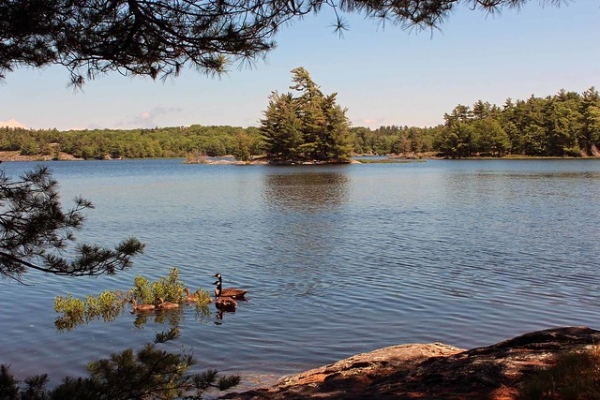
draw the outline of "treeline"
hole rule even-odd
[[[97,130],[72,130],[68,131],[48,130],[30,130],[18,128],[0,128],[0,151],[20,151],[22,155],[31,156],[41,155],[59,159],[61,152],[83,159],[162,158],[184,157],[190,153],[197,152],[211,156],[222,156],[228,154],[238,155],[241,147],[253,154],[258,154],[262,152],[259,132],[257,128],[245,128],[226,126],[207,126],[194,125],[187,127],[173,127],[148,129],[116,130],[107,129]]]
[[[600,145],[600,96],[596,88],[592,87],[581,94],[561,90],[556,95],[543,98],[532,96],[528,99],[513,102],[509,97],[501,108],[479,100],[471,108],[460,104],[449,114],[444,114],[445,124],[433,144],[434,150],[446,156],[456,158],[478,156],[495,156],[514,155],[559,157],[570,156],[597,156]]]
[[[461,105],[456,106],[452,112],[444,115],[445,124],[429,128],[402,127],[393,126],[379,128],[373,131],[367,128],[355,128],[351,130],[354,153],[399,154],[403,155],[433,152],[439,156],[451,158],[459,158],[480,156],[501,157],[506,155],[552,157],[561,157],[600,156],[600,96],[596,88],[592,87],[581,94],[561,90],[556,95],[543,98],[532,96],[528,99],[514,102],[509,98],[501,107],[479,100],[472,107]]]
[[[454,158],[481,156],[501,157],[506,155],[575,157],[599,155],[600,141],[600,94],[592,87],[581,94],[561,90],[556,95],[543,98],[532,96],[528,99],[513,101],[509,98],[501,107],[479,100],[472,107],[460,105],[444,116],[445,124],[433,127],[384,126],[376,129],[357,127],[349,128],[349,141],[353,154],[396,154],[406,156],[418,156],[425,153]],[[34,156],[45,155],[59,160],[62,152],[82,159],[187,157],[191,153],[213,156],[233,155],[240,159],[263,155],[265,151],[264,137],[257,127],[207,126],[194,125],[187,127],[124,130],[81,130],[77,131],[31,130],[16,128],[0,128],[0,151],[20,151],[22,155]]]
[[[32,130],[20,128],[0,127],[0,151],[18,151],[25,156],[49,156],[55,159],[60,159],[60,153],[65,153],[77,158],[90,159],[153,158],[185,157],[193,153],[214,157],[232,154],[241,159],[248,153],[252,156],[261,156],[264,152],[264,139],[258,128],[252,127],[246,128],[226,126],[205,126],[193,125],[188,127],[176,127],[145,129],[121,130],[104,129],[100,130],[81,130],[59,131],[55,129],[49,130]],[[349,140],[355,154],[400,154],[432,152],[434,139],[443,127],[427,128],[385,126],[373,130],[368,128],[356,127],[349,129]]]
[[[435,138],[442,132],[443,126],[431,127],[419,128],[415,127],[383,126],[373,130],[365,127],[355,127],[350,129],[350,140],[353,146],[354,154],[371,154],[380,155],[395,154],[405,156],[412,156],[427,153],[437,152],[434,146]]]

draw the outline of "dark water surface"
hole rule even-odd
[[[237,313],[202,317],[189,306],[178,317],[182,337],[166,346],[172,351],[193,351],[198,369],[213,368],[265,380],[325,364],[355,354],[395,344],[438,341],[466,348],[491,344],[524,332],[564,325],[600,326],[600,160],[506,161],[431,161],[402,164],[284,167],[216,165],[183,165],[180,160],[124,161],[52,162],[48,164],[59,182],[65,206],[78,194],[92,200],[97,209],[87,212],[88,222],[78,236],[79,240],[109,245],[134,235],[147,245],[145,254],[134,259],[134,269],[107,278],[61,278],[30,272],[23,277],[27,287],[10,280],[0,280],[0,363],[10,364],[17,377],[48,372],[55,385],[66,375],[84,376],[86,362],[129,348],[140,348],[169,324],[151,318],[143,327],[134,326],[134,316],[126,312],[113,322],[94,321],[73,331],[58,332],[55,327],[54,296],[69,294],[79,298],[108,289],[129,289],[138,274],[154,280],[176,265],[183,281],[193,288],[212,289],[213,273],[222,272],[226,285],[247,288],[250,300],[239,305]],[[32,168],[36,163],[3,163],[0,167],[12,177]]]

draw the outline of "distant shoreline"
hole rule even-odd
[[[415,162],[430,160],[558,160],[562,159],[569,160],[579,160],[588,159],[595,160],[600,159],[600,156],[576,157],[522,156],[524,155],[512,155],[500,157],[469,157],[456,159],[440,157],[433,154],[424,154],[418,156],[412,155],[408,156],[390,155],[379,156],[371,155],[358,155],[354,157],[382,157],[381,159],[353,160],[347,164],[376,163],[392,163]],[[0,162],[35,162],[58,161],[92,161],[81,158],[75,157],[67,153],[60,153],[57,157],[49,155],[41,155],[27,156],[21,155],[20,151],[0,151]],[[213,157],[206,156],[198,160],[192,160],[186,159],[183,163],[190,164],[229,165],[271,165],[264,159],[259,159],[247,161],[236,160],[233,156]],[[304,162],[295,163],[275,164],[273,165],[328,165],[334,163]],[[104,161],[133,160],[137,158],[127,159],[121,159],[105,158]],[[178,159],[184,157],[172,157]]]
[[[0,160],[4,162],[8,161],[15,162],[24,162],[47,161],[82,161],[85,159],[75,157],[67,153],[60,153],[57,160],[54,156],[47,155],[43,155],[27,156],[21,155],[20,151],[0,151]]]

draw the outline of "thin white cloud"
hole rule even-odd
[[[158,106],[151,110],[142,112],[129,120],[118,123],[117,126],[124,128],[152,128],[158,126],[157,118],[164,115],[181,112],[183,108],[177,107],[170,107]]]
[[[383,125],[385,125],[386,119],[384,118],[367,118],[365,119],[359,119],[352,121],[352,126],[359,126],[373,128],[377,128]]]
[[[19,128],[27,128],[26,126],[14,119],[10,119],[6,121],[0,121],[0,127]]]

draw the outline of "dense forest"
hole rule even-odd
[[[449,114],[444,114],[445,124],[443,130],[434,143],[435,150],[449,157],[459,158],[477,155],[500,156],[509,154],[531,156],[551,156],[556,157],[597,155],[600,144],[600,95],[595,88],[591,87],[582,94],[561,90],[556,95],[543,98],[532,96],[528,99],[513,102],[509,97],[501,108],[479,100],[471,108],[459,105]]]
[[[443,116],[445,123],[434,127],[383,126],[379,128],[351,127],[348,132],[353,154],[394,154],[413,157],[425,154],[435,154],[442,157],[457,158],[480,156],[544,156],[565,157],[598,156],[600,145],[600,93],[592,86],[582,94],[561,90],[555,95],[543,98],[532,96],[526,100],[506,100],[502,107],[479,100],[472,107],[459,105]],[[176,127],[124,130],[30,130],[18,128],[0,128],[0,151],[17,151],[26,156],[49,156],[58,160],[63,152],[82,159],[184,157],[194,154],[213,156],[234,155],[241,160],[265,154],[264,136],[258,127],[207,126],[193,125],[186,127]]]

